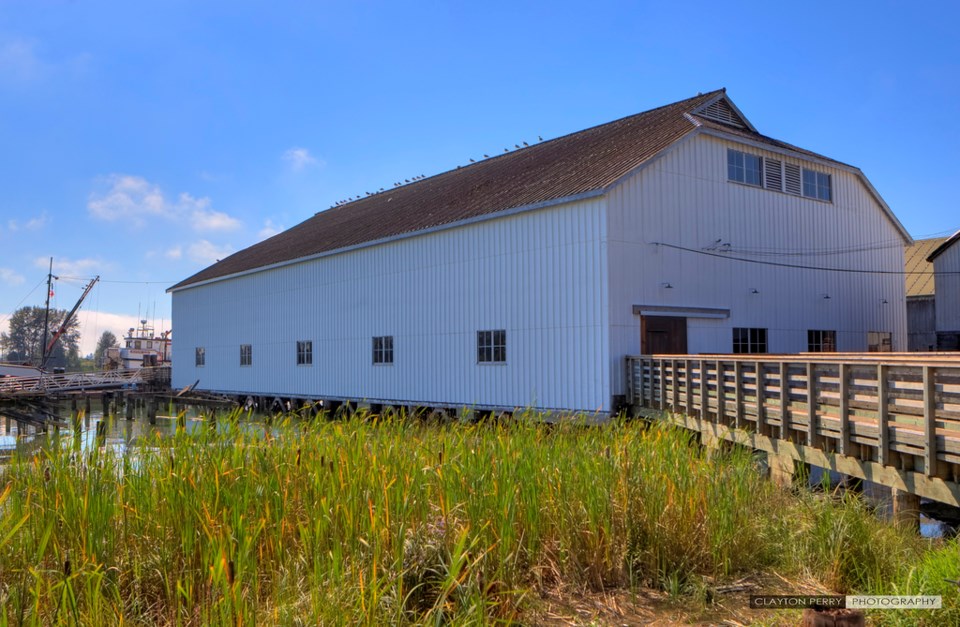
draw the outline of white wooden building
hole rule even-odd
[[[505,154],[330,208],[281,234],[239,252],[173,286],[173,383],[222,392],[408,405],[611,411],[624,391],[624,356],[644,352],[699,353],[906,350],[906,320],[903,246],[911,238],[859,169],[759,134],[722,89]]]
[[[936,295],[936,326],[938,350],[960,350],[960,230],[940,245],[927,259],[933,264]]]

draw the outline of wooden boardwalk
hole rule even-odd
[[[706,438],[732,441],[751,446],[779,458],[807,463],[960,507],[960,353],[862,354],[835,353],[792,355],[662,355],[627,357],[628,403],[640,414],[660,416],[703,434]]]

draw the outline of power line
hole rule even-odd
[[[167,285],[171,285],[177,281],[172,280],[170,281],[143,281],[121,280],[114,280],[100,279],[100,283],[124,284],[147,285],[152,284]],[[89,281],[91,277],[64,276],[60,275],[60,279],[69,279]]]
[[[732,256],[729,254],[689,248],[677,245],[660,242],[651,242],[651,244],[691,253],[747,263],[779,267],[820,271],[861,274],[892,275],[906,276],[911,275],[924,275],[933,274],[932,271],[904,271],[859,269],[847,268],[838,268],[769,261]],[[937,272],[936,276],[960,275],[960,271]]]

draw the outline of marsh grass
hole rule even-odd
[[[0,478],[0,624],[301,624],[508,623],[520,620],[542,590],[555,587],[593,591],[642,585],[677,591],[705,589],[703,583],[772,567],[807,571],[839,590],[856,590],[902,580],[904,589],[926,590],[941,572],[936,559],[909,574],[926,549],[880,522],[860,503],[779,491],[761,477],[751,454],[739,450],[710,456],[686,432],[662,426],[620,421],[598,428],[572,422],[545,426],[534,414],[480,425],[428,423],[390,414],[384,417],[362,415],[341,421],[278,419],[266,428],[221,419],[216,429],[179,430],[173,437],[154,437],[121,454],[101,448],[82,453],[67,444],[14,460]]]

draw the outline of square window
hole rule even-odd
[[[832,182],[831,175],[811,170],[805,168],[803,171],[803,196],[826,201],[832,201]]]
[[[500,330],[486,330],[477,332],[477,361],[480,363],[506,363],[506,331],[502,329]]]
[[[767,353],[767,328],[733,328],[733,353],[738,354],[746,354]]]
[[[808,330],[808,352],[836,352],[836,330]]]
[[[393,347],[393,336],[379,336],[373,338],[372,354],[373,364],[391,364],[394,362]]]
[[[252,366],[252,345],[248,344],[240,345],[240,366]]]
[[[197,347],[195,350],[195,364],[197,367],[201,367],[205,366],[205,347]]]
[[[731,149],[728,149],[728,180],[744,183],[749,185],[762,186],[762,176],[761,172],[762,164],[762,158],[758,156]]]
[[[297,365],[312,365],[312,341],[297,341]]]

